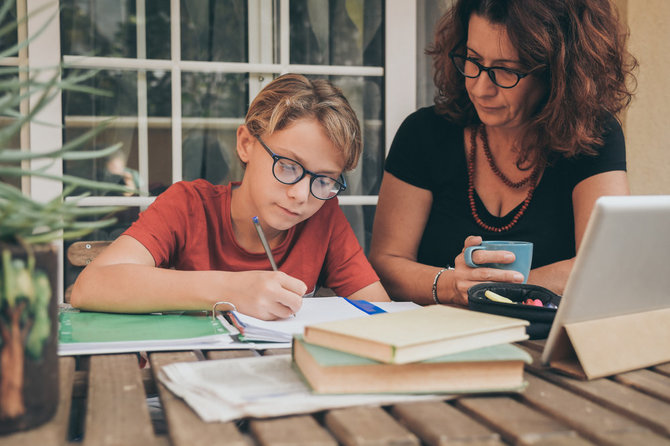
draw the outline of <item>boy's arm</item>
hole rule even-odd
[[[348,298],[355,299],[363,299],[369,301],[390,301],[389,297],[385,290],[379,281],[377,281],[351,294]]]
[[[152,255],[140,242],[130,236],[122,235],[85,268],[76,280],[72,292],[71,303],[74,307],[95,311],[144,313],[148,312],[182,310],[211,310],[216,301],[227,301],[233,303],[240,312],[263,319],[271,319],[287,317],[299,310],[307,286],[301,281],[281,272],[265,271],[232,272],[222,271],[180,271],[156,267]]]

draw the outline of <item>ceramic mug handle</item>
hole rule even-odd
[[[465,248],[464,257],[466,265],[470,267],[471,268],[478,268],[482,266],[484,266],[474,262],[472,258],[472,253],[477,250],[486,249],[485,246],[477,245],[479,246],[473,246]]]

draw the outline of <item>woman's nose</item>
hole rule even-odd
[[[497,86],[493,82],[488,73],[482,71],[478,77],[476,78],[469,79],[469,89],[471,93],[477,96],[487,96],[494,95],[497,91]]]

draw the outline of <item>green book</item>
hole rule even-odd
[[[59,311],[59,355],[66,355],[141,351],[180,350],[198,348],[219,348],[233,342],[228,330],[216,319],[204,312],[193,313],[187,312],[163,314],[124,314],[80,311],[66,308]]]
[[[295,336],[293,340],[292,355],[294,367],[301,373],[314,392],[328,394],[367,393],[472,393],[510,391],[520,391],[526,386],[523,377],[524,364],[532,362],[530,355],[522,349],[511,344],[501,344],[433,358],[424,361],[402,364],[390,364],[305,342],[302,336]]]

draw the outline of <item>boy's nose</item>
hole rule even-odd
[[[289,186],[288,191],[289,196],[297,201],[302,202],[307,201],[310,195],[311,179],[310,175],[306,175],[299,181]]]

